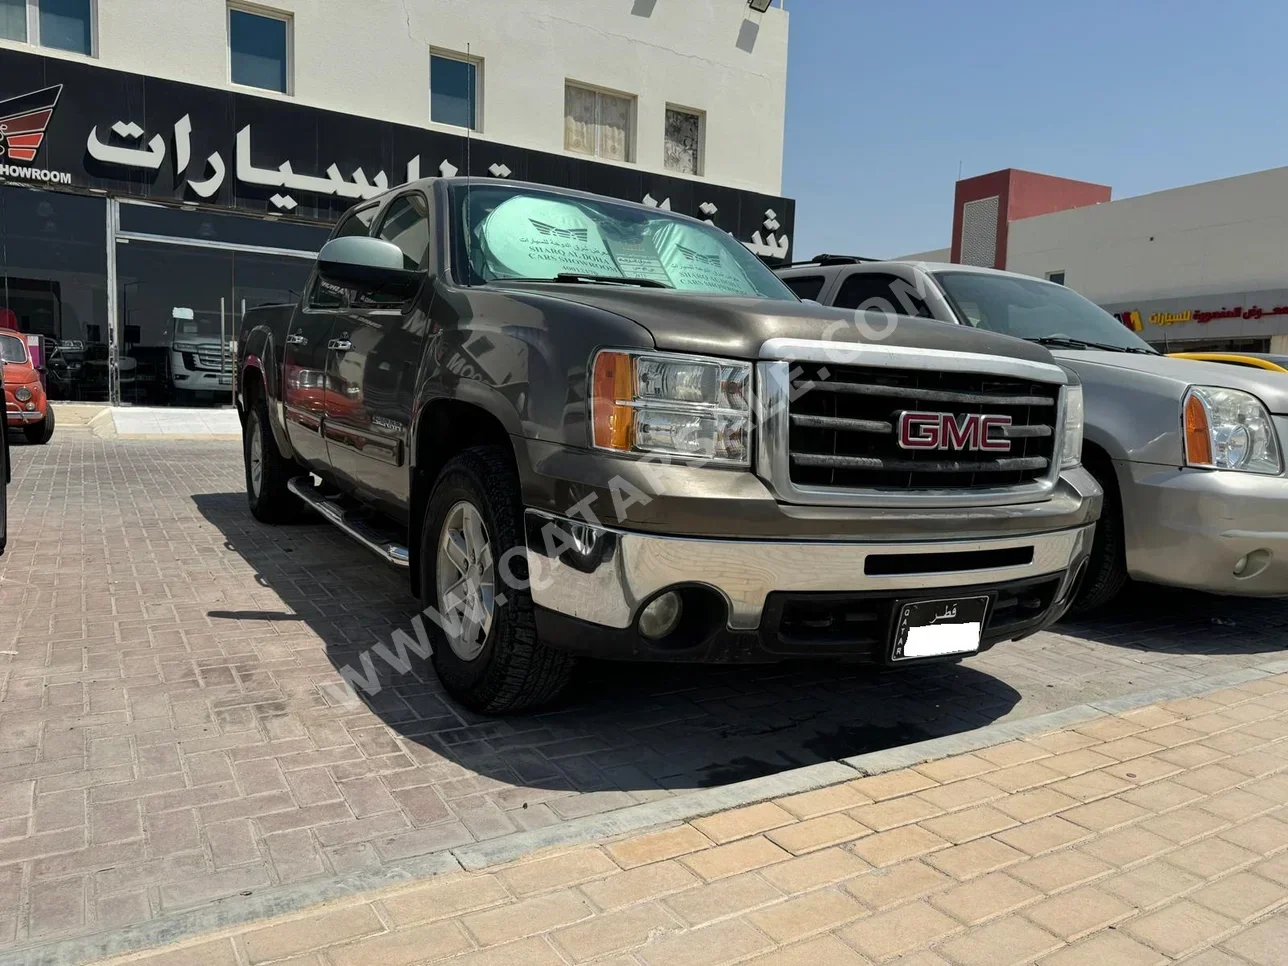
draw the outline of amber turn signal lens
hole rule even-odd
[[[1184,412],[1185,454],[1188,464],[1212,465],[1213,458],[1209,425],[1206,408],[1199,396],[1191,394],[1186,401]]]
[[[630,404],[634,395],[633,360],[627,353],[605,351],[598,354],[595,361],[592,382],[592,405],[594,444],[599,447],[623,451],[631,450],[634,409]]]

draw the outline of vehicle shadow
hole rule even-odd
[[[420,765],[436,766],[445,760],[502,783],[583,792],[624,791],[643,801],[649,790],[707,787],[977,728],[1008,714],[1022,696],[1011,686],[968,665],[932,665],[898,670],[803,664],[745,667],[585,663],[570,694],[553,710],[494,720],[469,713],[444,693],[430,667],[409,653],[411,668],[403,674],[371,649],[382,644],[392,654],[395,631],[415,637],[412,621],[419,607],[404,587],[404,579],[326,524],[271,528],[252,520],[241,492],[194,495],[199,512],[225,536],[227,548],[242,556],[266,592],[236,608],[208,612],[215,624],[276,635],[308,667],[320,639],[329,665],[302,680],[298,672],[275,674],[281,686],[297,689],[301,713],[325,718],[344,713],[324,684],[340,682],[337,671],[347,667],[378,679],[379,693],[358,695],[369,710],[406,741]]]
[[[1241,655],[1280,654],[1288,650],[1288,598],[1237,598],[1132,582],[1119,598],[1103,610],[1061,622],[1053,630],[1064,634],[1117,647],[1176,655]]]

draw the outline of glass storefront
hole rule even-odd
[[[49,395],[56,400],[109,401],[109,328],[106,229],[107,199],[0,185],[0,317],[0,327],[40,336],[39,352]]]
[[[231,405],[232,347],[244,311],[257,305],[296,301],[307,282],[314,255],[330,233],[326,227],[199,210],[160,207],[51,191],[0,185],[0,327],[40,336],[40,353],[50,398],[153,406]],[[115,240],[115,330],[109,296],[109,207]]]

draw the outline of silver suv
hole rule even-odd
[[[955,264],[873,260],[844,256],[824,256],[777,272],[799,296],[831,306],[910,315],[986,329],[1045,345],[1083,383],[1086,412],[1083,462],[1106,491],[1087,576],[1075,605],[1084,610],[1105,604],[1122,590],[1129,578],[1219,593],[1252,596],[1288,595],[1288,488],[1282,444],[1288,437],[1288,378],[1282,374],[1164,356],[1103,310],[1065,286],[1012,273]]]

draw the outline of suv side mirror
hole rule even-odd
[[[402,250],[390,242],[366,236],[347,236],[334,239],[326,243],[319,254],[317,262],[318,271],[323,279],[333,284],[365,294],[385,294],[405,299],[415,294],[425,278],[425,272],[405,268],[405,258]]]

